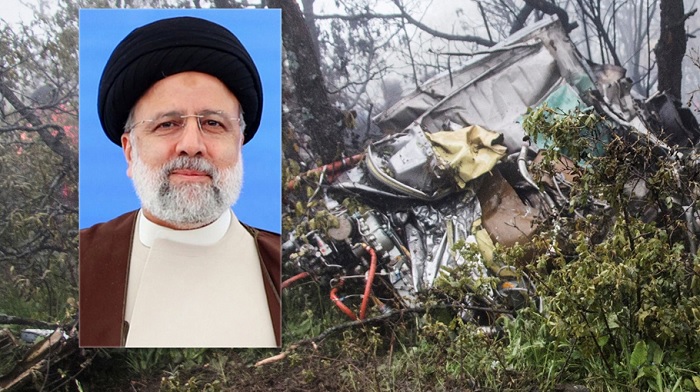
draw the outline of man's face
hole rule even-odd
[[[196,72],[184,72],[166,78],[154,84],[134,106],[131,119],[134,127],[129,134],[122,135],[122,145],[128,165],[127,175],[133,179],[146,216],[158,224],[179,229],[200,227],[212,222],[237,199],[242,180],[242,165],[240,153],[243,139],[237,118],[241,116],[239,102],[223,83],[213,76]],[[193,115],[204,115],[201,119]]]

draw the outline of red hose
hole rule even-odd
[[[347,169],[356,164],[364,158],[364,154],[362,153],[349,157],[347,157],[338,161],[321,166],[301,174],[287,183],[287,189],[292,190],[296,185],[299,180],[303,177],[313,173],[319,173],[325,170],[328,174],[328,179],[331,180],[336,172],[343,171]]]
[[[333,287],[330,292],[330,298],[340,310],[344,312],[351,320],[357,320],[357,316],[354,314],[352,310],[347,307],[337,295],[337,292],[339,287]],[[342,282],[341,280],[341,284],[342,286]]]
[[[288,287],[294,282],[308,277],[309,276],[309,272],[302,272],[288,279],[281,283],[281,288],[282,290]]]
[[[375,275],[377,264],[377,258],[375,250],[366,244],[362,244],[365,250],[370,253],[371,259],[370,264],[370,268],[368,274],[360,311],[359,317],[362,321],[365,317],[367,305],[369,302],[371,289]]]

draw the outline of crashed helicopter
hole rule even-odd
[[[304,232],[292,231],[283,238],[283,261],[288,278],[282,288],[311,276],[329,287],[329,299],[351,319],[365,319],[371,306],[383,313],[395,308],[419,305],[420,293],[433,287],[439,275],[466,263],[475,281],[483,277],[495,277],[499,283],[489,290],[476,290],[463,302],[488,306],[498,303],[513,310],[533,302],[538,308],[537,291],[526,274],[493,260],[494,245],[509,246],[528,243],[539,222],[568,204],[564,190],[572,180],[563,168],[558,174],[537,184],[530,175],[529,166],[540,159],[547,140],[529,141],[521,123],[528,110],[546,105],[560,113],[593,112],[606,119],[605,131],[623,133],[630,137],[648,140],[660,149],[670,151],[672,146],[689,147],[699,141],[700,129],[694,115],[668,94],[658,93],[646,99],[631,91],[631,81],[620,66],[594,64],[583,59],[555,16],[532,25],[475,57],[459,70],[435,76],[373,120],[388,136],[370,144],[363,153],[315,169],[287,183],[290,191],[310,172],[318,182],[310,199],[317,198],[334,220],[332,227]],[[467,260],[459,249],[470,243],[480,251],[476,260]],[[366,207],[352,212],[340,201],[351,196]]]

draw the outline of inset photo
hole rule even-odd
[[[281,17],[280,10],[108,10],[86,9],[80,10],[80,319],[80,347],[278,347],[281,343],[280,262]]]

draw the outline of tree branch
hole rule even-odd
[[[477,2],[482,18],[485,27],[487,31],[488,39],[492,41],[494,39],[493,38],[490,31],[488,20],[486,16],[486,14],[481,2]]]
[[[584,5],[581,0],[578,0],[579,5],[583,14],[591,20],[595,26],[600,39],[604,42],[606,47],[608,48],[608,52],[612,55],[614,64],[620,66],[621,66],[621,62],[619,59],[617,54],[614,50],[614,46],[598,14],[594,15],[586,10]],[[601,61],[604,56],[602,52],[601,54]],[[531,0],[525,0],[528,1],[533,1]],[[601,47],[601,51],[603,50]]]
[[[433,29],[422,23],[414,18],[406,12],[398,0],[393,0],[394,4],[398,7],[401,12],[401,16],[417,28],[436,37],[455,41],[472,42],[480,45],[489,47],[494,46],[496,42],[476,36],[470,35],[455,35],[443,33]]]
[[[7,324],[18,325],[33,326],[42,328],[47,329],[51,329],[56,328],[57,324],[52,324],[42,321],[31,319],[2,314],[0,314],[0,324]]]
[[[380,324],[392,319],[400,319],[407,315],[414,314],[423,314],[435,309],[451,309],[468,310],[489,312],[503,314],[513,314],[512,310],[499,309],[493,308],[471,306],[465,305],[461,304],[444,304],[432,306],[424,306],[395,310],[376,317],[347,322],[331,327],[314,337],[303,339],[294,343],[289,345],[287,349],[276,355],[259,361],[255,365],[256,367],[283,360],[287,355],[301,346],[306,345],[310,345],[316,348],[318,343],[330,336],[349,329],[362,326]]]
[[[534,9],[533,5],[526,3],[516,16],[516,17],[511,27],[510,33],[511,35],[523,28],[527,19]]]
[[[42,122],[29,106],[24,105],[14,92],[8,86],[4,80],[4,71],[0,66],[0,94],[36,129],[42,140],[50,149],[61,157],[64,163],[71,167],[77,166],[77,158],[74,153],[69,147],[64,133],[61,128],[54,137],[49,129],[42,127]]]
[[[336,19],[348,21],[353,21],[365,19],[378,19],[387,20],[403,18],[416,27],[436,37],[454,41],[472,42],[489,47],[497,44],[494,41],[471,35],[455,35],[440,32],[431,28],[415,19],[405,12],[401,5],[395,0],[394,2],[402,13],[396,14],[377,14],[366,12],[351,15],[331,14],[322,15],[314,14],[314,19]]]
[[[571,32],[573,30],[578,26],[577,22],[569,23],[568,13],[562,8],[544,0],[524,0],[526,4],[546,14],[551,15],[557,15],[567,33]]]
[[[670,25],[671,27],[675,27],[684,26],[686,21],[691,17],[694,16],[697,11],[697,9],[693,9],[687,13],[685,13],[681,19],[677,22]]]
[[[43,124],[37,127],[32,126],[20,125],[15,125],[7,127],[0,127],[0,133],[3,133],[16,131],[37,132],[55,130],[59,132],[63,130],[63,126],[56,124],[50,123],[48,124]]]
[[[404,15],[400,14],[375,14],[367,12],[355,14],[350,15],[344,14],[328,14],[322,15],[314,14],[314,19],[321,19],[325,20],[329,19],[333,19],[349,21],[354,21],[368,19],[380,19],[384,20],[397,19],[401,18]]]

